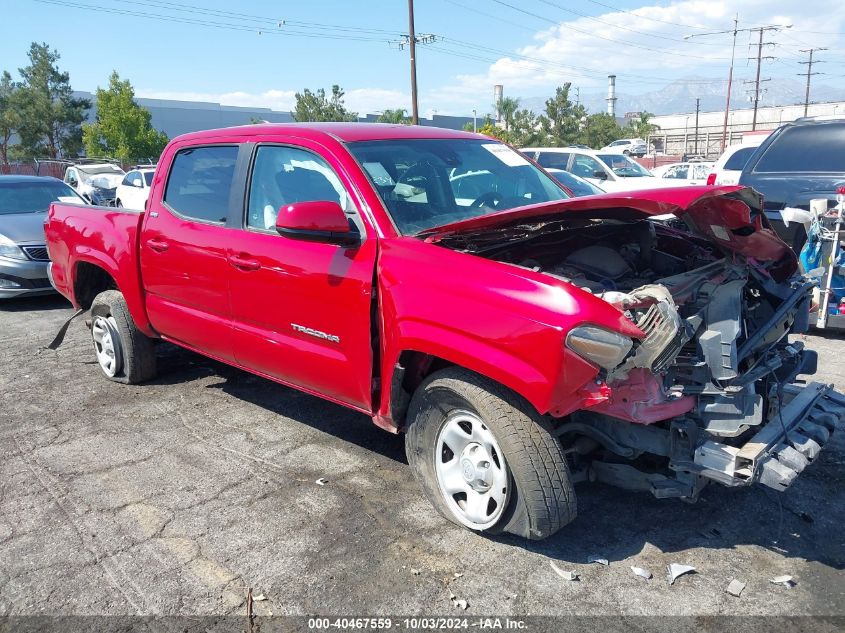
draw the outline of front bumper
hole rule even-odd
[[[0,299],[46,294],[52,294],[54,290],[49,281],[47,271],[48,262],[42,261],[23,260],[0,257]]]
[[[835,429],[845,430],[845,396],[833,389],[832,385],[814,382],[804,386],[790,384],[783,387],[783,406],[742,446],[732,446],[719,441],[707,440],[696,448],[693,463],[679,466],[686,466],[690,471],[729,486],[738,486],[758,483],[777,490],[785,490],[805,467],[815,459]]]

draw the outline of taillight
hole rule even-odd
[[[714,185],[717,177],[717,173],[710,173],[707,178],[706,184],[709,185]]]

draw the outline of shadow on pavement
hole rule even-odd
[[[158,350],[159,376],[152,384],[177,384],[185,382],[192,375],[218,375],[222,381],[209,386],[277,414],[309,426],[370,451],[374,451],[400,463],[407,463],[404,451],[404,438],[385,431],[374,425],[369,417],[332,403],[191,352],[170,344],[161,344]]]
[[[70,302],[57,293],[46,295],[25,297],[10,299],[0,299],[0,311],[11,312],[25,312],[43,310],[73,309]]]

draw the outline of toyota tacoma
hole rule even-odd
[[[575,481],[590,480],[694,502],[705,485],[787,487],[816,456],[845,416],[845,399],[829,385],[795,380],[816,370],[816,354],[792,336],[807,329],[811,286],[798,272],[795,255],[770,228],[758,193],[743,187],[691,187],[572,198],[537,165],[509,146],[476,134],[422,127],[357,124],[258,125],[192,133],[170,141],[157,167],[145,211],[53,203],[46,226],[52,283],[81,311],[88,311],[93,350],[105,377],[136,384],[156,376],[155,341],[164,340],[364,413],[389,432],[404,432],[409,465],[431,503],[449,520],[482,533],[508,532],[537,540],[551,535],[576,517]]]

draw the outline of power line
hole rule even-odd
[[[537,0],[540,2],[568,13],[614,28],[646,36],[678,43],[691,43],[706,46],[717,46],[719,45],[706,42],[693,41],[675,38],[655,33],[650,33],[643,31],[616,24],[576,10],[562,6],[550,0]]]
[[[678,52],[671,49],[659,49],[608,37],[574,27],[565,23],[532,12],[517,6],[508,3],[501,0],[491,0],[496,3],[545,22],[550,23],[558,27],[580,33],[584,35],[611,42],[622,46],[626,46],[663,54],[671,54],[680,57],[702,59],[710,61],[717,60],[727,60],[725,58],[710,56],[692,55]]]
[[[804,116],[806,117],[808,113],[811,77],[814,75],[823,74],[816,72],[812,72],[813,63],[820,63],[820,60],[814,60],[813,57],[814,52],[827,50],[827,48],[820,47],[822,48],[815,48],[803,49],[799,52],[808,53],[809,55],[808,61],[798,63],[807,65],[806,80],[805,102],[804,105]]]
[[[759,36],[757,46],[755,86],[754,90],[753,103],[752,131],[756,130],[757,115],[760,95],[760,82],[770,81],[770,78],[762,79],[760,78],[762,59],[776,59],[772,56],[762,56],[762,49],[764,45],[772,45],[775,43],[769,42],[763,43],[763,36],[766,31],[779,31],[783,27],[770,25],[748,29],[750,33],[756,32]]]
[[[637,18],[664,24],[702,30],[705,30],[705,27],[662,20],[638,14],[628,10],[623,9],[595,0],[586,0],[595,5],[601,6],[610,10],[627,14]]]
[[[372,36],[361,36],[313,32],[298,30],[269,27],[265,28],[257,28],[253,26],[169,15],[155,15],[143,12],[70,2],[66,0],[31,0],[42,4],[122,15],[163,22],[187,24],[234,31],[247,32],[260,35],[278,35],[288,37],[298,37],[354,41],[387,42],[387,38]],[[136,5],[143,4],[136,1]]]

